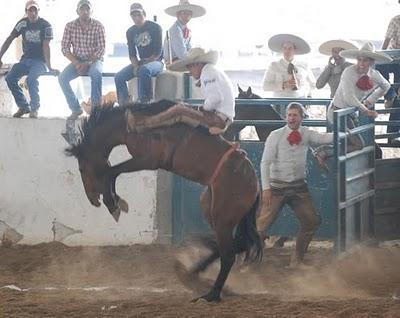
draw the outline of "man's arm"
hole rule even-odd
[[[141,64],[146,64],[155,61],[159,60],[162,53],[162,30],[160,26],[159,25],[155,25],[155,26],[152,30],[153,51],[151,55],[141,61]]]
[[[329,64],[328,64],[318,78],[316,82],[316,88],[321,89],[327,84],[331,75],[332,70],[332,66]]]
[[[97,61],[102,59],[105,53],[106,38],[104,26],[103,25],[99,23],[96,34],[97,34],[97,48],[95,52],[89,58],[89,62],[93,63]]]
[[[391,39],[389,38],[385,38],[384,43],[383,41],[382,48],[380,49],[385,50],[386,50],[389,44]]]
[[[13,31],[7,38],[3,44],[0,50],[0,68],[3,65],[2,58],[5,53],[6,52],[13,41],[18,35],[16,35]]]

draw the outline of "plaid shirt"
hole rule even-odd
[[[388,49],[400,49],[400,15],[396,15],[390,22],[385,37],[390,39],[390,42],[388,46]]]
[[[90,23],[87,30],[83,30],[79,21],[79,19],[77,19],[68,23],[65,28],[62,40],[62,51],[64,55],[69,52],[82,61],[95,60],[102,60],[105,52],[105,31],[103,25],[98,21],[94,19],[90,19]],[[72,53],[71,50],[71,45],[72,47]]]

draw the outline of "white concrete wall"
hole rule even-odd
[[[53,240],[51,229],[53,219],[72,228],[82,230],[83,234],[75,234],[65,239],[65,243],[73,245],[105,245],[141,243],[152,243],[157,237],[157,218],[156,214],[157,200],[157,171],[144,171],[120,176],[117,181],[117,192],[130,204],[130,213],[121,215],[120,222],[116,223],[103,205],[99,209],[91,206],[85,195],[76,159],[65,156],[63,152],[67,144],[60,135],[65,126],[65,119],[47,119],[41,118],[34,120],[27,118],[22,119],[0,118],[0,219],[25,236],[20,243],[31,244]],[[111,158],[112,163],[121,161],[128,156],[124,146],[112,151]]]

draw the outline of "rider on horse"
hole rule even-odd
[[[160,127],[170,126],[176,123],[184,123],[194,127],[202,126],[209,129],[210,134],[215,135],[222,134],[233,121],[235,114],[235,104],[233,87],[230,80],[225,73],[214,66],[218,59],[218,52],[212,50],[207,52],[201,48],[192,48],[184,58],[169,65],[169,70],[182,72],[188,70],[195,80],[199,80],[196,85],[200,86],[202,94],[204,98],[204,104],[200,107],[194,107],[180,103],[159,114],[147,118],[139,123],[134,117],[132,113],[128,114],[128,124],[130,129],[138,131]]]

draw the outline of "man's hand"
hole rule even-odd
[[[375,110],[367,110],[366,115],[367,113],[367,116],[374,118],[375,118],[379,115],[378,114]]]
[[[292,77],[291,77],[286,81],[284,81],[282,86],[284,90],[285,89],[292,89],[292,91],[295,87],[296,89],[296,82],[294,78]]]
[[[332,68],[335,64],[335,60],[333,56],[330,56],[328,61],[328,65],[332,66]]]
[[[271,189],[265,189],[267,190],[263,190],[262,195],[262,199],[263,205],[268,206],[270,206],[272,203],[272,193]]]

